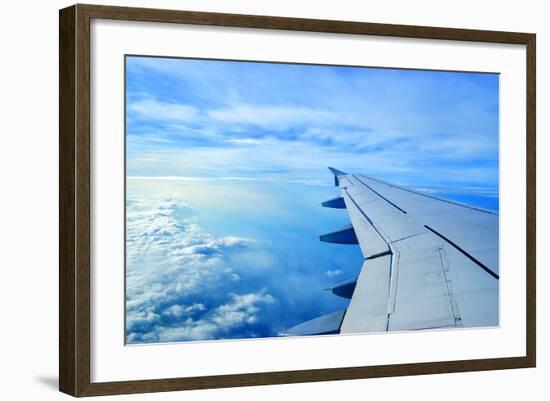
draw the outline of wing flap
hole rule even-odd
[[[351,221],[364,258],[368,258],[374,255],[380,254],[389,251],[389,246],[380,233],[376,229],[371,222],[369,222],[362,213],[360,208],[353,201],[349,194],[344,189],[343,196],[349,216]]]
[[[446,274],[451,293],[456,303],[461,322],[464,327],[482,327],[495,326],[499,324],[499,280],[488,274],[477,265],[453,247],[445,246],[441,252],[443,262],[446,267]]]
[[[392,285],[388,313],[388,330],[411,330],[450,327],[456,326],[460,321],[460,316],[458,310],[453,303],[454,298],[448,285],[448,268],[443,264],[441,254],[443,248],[437,239],[427,235],[423,235],[404,240],[395,247],[394,262],[392,273]]]
[[[372,259],[365,260],[361,269],[354,292],[341,326],[340,333],[354,333],[377,332],[386,331],[387,327],[388,305],[390,274],[391,255],[387,255]]]

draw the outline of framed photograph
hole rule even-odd
[[[60,391],[75,396],[85,396],[534,367],[536,359],[535,276],[535,34],[244,15],[81,5],[60,10]]]

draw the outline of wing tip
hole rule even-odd
[[[348,174],[338,169],[329,166],[328,168],[336,177],[344,175]]]
[[[329,170],[333,173],[334,177],[334,184],[337,188],[339,185],[339,178],[340,176],[344,176],[348,173],[346,173],[333,167],[328,167]]]

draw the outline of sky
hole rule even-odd
[[[143,57],[126,57],[127,246],[126,339],[128,344],[270,337],[304,321],[346,307],[347,301],[323,289],[359,274],[362,258],[358,247],[320,243],[317,236],[349,223],[345,210],[324,209],[319,203],[337,195],[328,166],[370,176],[484,208],[498,210],[498,74],[427,71]]]

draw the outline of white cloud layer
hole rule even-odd
[[[127,245],[126,334],[128,343],[180,341],[231,338],[233,331],[247,331],[249,337],[254,337],[257,326],[262,324],[262,311],[264,307],[277,303],[276,299],[264,289],[260,288],[239,293],[233,292],[241,277],[227,263],[226,255],[245,251],[255,243],[251,240],[234,236],[214,237],[200,228],[190,211],[180,199],[168,196],[129,198],[127,202]]]
[[[342,274],[343,273],[342,270],[338,269],[334,269],[336,270],[329,270],[325,272],[325,275],[330,278],[336,277]]]

